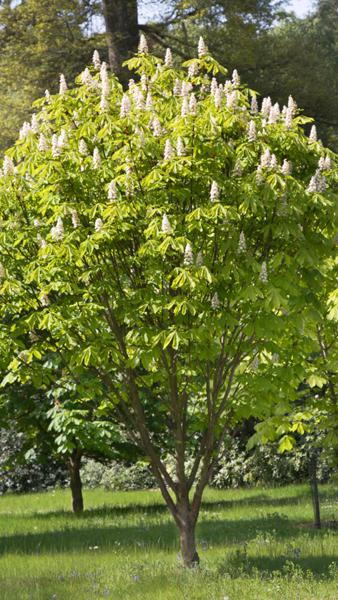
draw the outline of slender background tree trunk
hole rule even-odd
[[[68,460],[68,465],[70,477],[70,485],[72,496],[72,508],[74,513],[78,513],[82,512],[84,507],[82,489],[82,483],[80,473],[81,460],[82,456],[80,451],[77,449],[73,451]]]
[[[123,79],[126,79],[126,73],[121,64],[132,55],[137,49],[139,38],[137,0],[103,0],[102,5],[105,22],[109,59],[110,66],[113,71]]]

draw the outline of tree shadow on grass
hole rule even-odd
[[[0,544],[0,554],[9,553],[27,554],[31,555],[45,553],[64,553],[78,551],[84,552],[98,545],[98,551],[127,550],[131,548],[140,550],[159,549],[172,550],[178,545],[176,528],[174,523],[129,525],[128,524],[115,526],[108,523],[97,525],[86,526],[78,521],[77,527],[75,518],[70,525],[66,525],[62,530],[18,534],[2,537]],[[302,535],[302,531],[287,520],[277,515],[269,515],[264,518],[233,520],[200,520],[197,529],[197,538],[202,545],[217,547],[248,543],[261,533],[273,532],[274,538],[295,540]],[[307,535],[320,536],[320,532],[314,530]]]

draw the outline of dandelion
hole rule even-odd
[[[10,176],[15,174],[15,168],[13,160],[8,156],[6,154],[3,161],[3,174],[6,176]]]
[[[310,132],[309,139],[314,142],[318,141],[317,140],[317,130],[315,125],[313,125]]]
[[[245,236],[243,231],[241,231],[239,238],[238,249],[238,253],[245,253],[246,251],[246,241]]]
[[[124,117],[130,112],[131,106],[130,100],[128,95],[125,93],[122,98],[120,110],[120,117],[122,118]]]
[[[183,98],[181,110],[181,116],[183,117],[188,115],[189,113],[189,100],[187,96],[184,96]]]
[[[38,133],[39,131],[39,126],[38,119],[36,114],[33,114],[31,120],[31,129],[34,133]]]
[[[145,34],[141,34],[138,48],[138,52],[140,53],[147,54],[148,52],[148,44],[145,36],[143,35]]]
[[[234,69],[233,73],[232,74],[232,83],[234,87],[239,87],[240,83],[240,77],[237,70],[238,69]]]
[[[282,167],[282,173],[285,175],[291,175],[292,171],[292,163],[286,159],[284,159]]]
[[[164,214],[162,218],[162,222],[161,229],[163,233],[170,234],[172,231],[172,229],[168,218],[166,214]]]
[[[211,303],[211,305],[213,309],[217,309],[220,305],[220,303],[217,292],[216,291],[212,298]]]
[[[169,160],[172,158],[173,154],[173,149],[171,143],[169,139],[167,139],[165,144],[164,155],[164,160]]]
[[[102,229],[103,225],[103,222],[101,218],[97,218],[95,221],[94,228],[95,226],[95,231],[98,232]]]
[[[214,99],[214,103],[216,108],[220,108],[222,104],[223,94],[223,89],[219,86],[218,86],[213,97]]]
[[[93,153],[92,160],[92,164],[94,169],[98,169],[100,167],[101,163],[101,159],[99,151],[97,147],[95,147]]]
[[[115,201],[117,198],[117,192],[116,185],[114,181],[112,181],[109,183],[108,190],[108,199],[111,201]]]
[[[248,138],[249,142],[254,142],[256,139],[256,129],[255,122],[252,120],[251,120],[248,127]]]
[[[207,55],[208,51],[207,47],[202,36],[199,38],[198,47],[198,57],[201,58],[206,55]]]
[[[56,225],[52,228],[50,233],[53,240],[55,241],[59,241],[63,239],[64,235],[64,229],[63,222],[61,217],[58,217]]]
[[[68,88],[65,77],[62,73],[60,76],[60,78],[59,93],[62,95],[66,93],[68,89]]]
[[[268,278],[267,265],[265,261],[262,264],[260,273],[259,278],[259,279],[262,283],[266,283],[268,282]]]
[[[258,105],[257,101],[256,96],[253,96],[251,100],[251,111],[253,114],[257,114],[258,112]]]
[[[100,69],[101,63],[99,52],[95,49],[93,55],[92,60],[94,67],[98,70]]]
[[[165,66],[170,68],[171,67],[173,66],[173,60],[172,53],[170,48],[168,48],[166,49],[165,58]]]
[[[269,149],[267,148],[261,157],[260,164],[261,167],[264,168],[269,168],[271,163],[271,154]]]
[[[76,209],[72,209],[71,212],[71,217],[73,228],[76,228],[80,225],[80,221]]]
[[[184,254],[184,264],[188,266],[193,264],[194,260],[194,258],[192,248],[190,244],[188,242],[185,247]]]
[[[88,155],[89,153],[87,145],[84,139],[81,138],[79,142],[78,149],[79,147],[79,153],[84,156]]]
[[[42,306],[47,307],[50,303],[50,302],[49,298],[47,294],[43,294],[41,297],[41,302]]]
[[[173,94],[176,96],[180,96],[182,91],[182,84],[180,80],[176,78],[173,89]]]
[[[185,149],[183,141],[181,137],[179,137],[177,141],[176,148],[177,152],[177,156],[184,156],[185,154]]]
[[[195,94],[193,93],[191,93],[189,101],[189,110],[190,114],[195,115],[196,115],[197,108],[197,104]]]
[[[219,191],[219,187],[216,181],[213,181],[211,186],[210,193],[210,198],[211,202],[217,202],[219,199],[220,194]]]

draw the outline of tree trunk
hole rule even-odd
[[[117,75],[122,76],[126,74],[121,64],[130,57],[137,49],[139,38],[137,0],[103,0],[103,11],[105,22],[107,43],[108,47],[109,63],[111,68]]]
[[[318,455],[317,450],[311,450],[309,457],[309,474],[311,490],[313,508],[314,516],[314,525],[317,529],[321,528],[320,507],[320,504],[318,488],[317,471],[317,463]]]
[[[74,513],[78,513],[82,512],[84,507],[82,491],[82,483],[80,473],[81,460],[82,456],[80,450],[74,450],[70,456],[68,460],[68,465],[70,477],[70,485],[72,496],[72,508]]]
[[[195,567],[199,564],[199,556],[196,549],[195,529],[197,520],[192,513],[190,506],[189,499],[184,497],[184,500],[177,505],[177,518],[175,519],[179,529],[180,535],[180,548],[183,565],[190,568]]]

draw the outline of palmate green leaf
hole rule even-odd
[[[281,453],[288,451],[290,451],[294,448],[295,444],[296,443],[295,438],[289,435],[285,435],[280,439],[279,443],[278,450]]]

